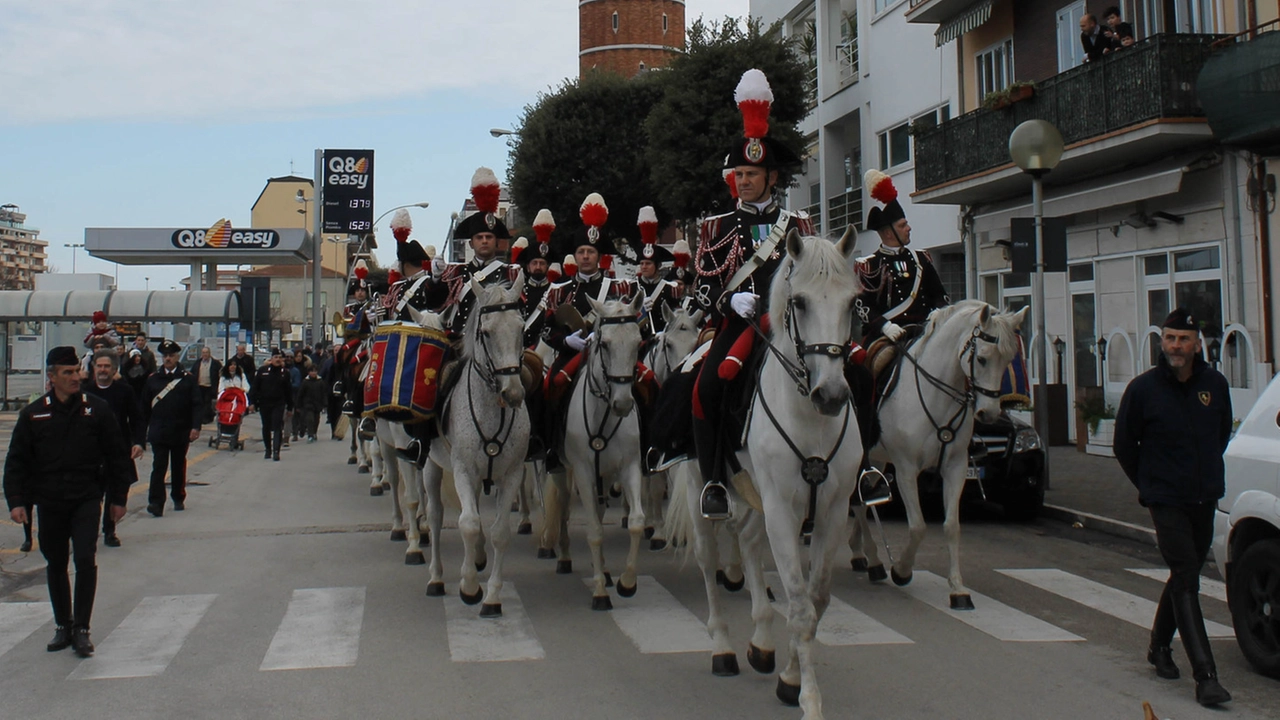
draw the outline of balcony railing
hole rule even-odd
[[[840,69],[840,83],[841,87],[857,82],[859,71],[858,41],[856,37],[844,40],[837,47],[837,53]]]
[[[1196,92],[1197,77],[1219,35],[1161,34],[1038,83],[1033,97],[1002,109],[978,109],[919,133],[916,138],[915,180],[919,191],[1009,163],[1008,138],[1017,125],[1029,119],[1045,119],[1058,126],[1067,146],[1154,119],[1205,117]]]
[[[845,193],[828,199],[828,221],[823,231],[824,235],[833,236],[842,234],[847,226],[852,224],[856,230],[861,230],[862,214],[862,193],[861,188],[856,188]]]

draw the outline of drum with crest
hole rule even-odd
[[[364,415],[405,423],[423,422],[434,419],[441,371],[450,350],[448,338],[442,331],[409,323],[387,322],[378,325],[373,334],[371,351],[364,384]]]

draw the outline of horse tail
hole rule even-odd
[[[681,463],[669,472],[669,501],[664,522],[663,535],[667,540],[667,548],[677,553],[683,568],[693,551],[693,520],[690,512],[688,499],[690,478],[687,463]]]
[[[543,483],[543,527],[539,534],[541,539],[540,548],[551,548],[555,547],[558,537],[561,520],[560,514],[561,510],[560,488],[551,473],[545,473]]]

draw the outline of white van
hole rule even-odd
[[[1280,679],[1280,375],[1269,384],[1240,426],[1225,454],[1226,493],[1219,502],[1215,522],[1213,546],[1214,557],[1227,582],[1228,600],[1238,643],[1244,655],[1259,672]]]

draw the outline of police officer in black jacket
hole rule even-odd
[[[180,348],[174,341],[166,340],[159,345],[163,365],[149,377],[144,387],[141,405],[148,424],[147,438],[152,445],[153,465],[150,481],[147,511],[157,518],[163,515],[165,496],[164,484],[166,469],[170,470],[170,493],[175,511],[184,511],[188,445],[198,437],[203,414],[202,397],[195,376],[182,368],[179,363]]]
[[[94,651],[89,632],[97,579],[96,552],[98,516],[105,491],[114,521],[124,516],[129,482],[128,459],[118,425],[106,400],[80,392],[80,361],[73,347],[63,346],[49,351],[46,364],[52,390],[20,411],[6,458],[3,486],[12,521],[26,523],[28,503],[38,507],[40,548],[47,561],[47,581],[57,629],[47,648],[50,652],[73,646],[78,657],[89,657]],[[76,574],[74,604],[67,566],[71,550],[75,557]]]
[[[1158,546],[1171,572],[1159,603],[1152,630],[1148,658],[1161,678],[1174,679],[1180,677],[1170,647],[1175,630],[1180,632],[1196,681],[1195,699],[1206,707],[1229,701],[1232,696],[1219,684],[1198,598],[1200,573],[1211,546],[1216,501],[1224,496],[1224,452],[1229,441],[1233,419],[1228,381],[1202,359],[1199,326],[1190,312],[1180,307],[1171,313],[1162,325],[1161,346],[1163,353],[1157,367],[1135,378],[1125,390],[1117,416],[1114,452],[1125,473],[1138,488],[1140,503],[1149,509],[1157,535]]]
[[[85,384],[85,392],[103,399],[108,403],[120,427],[123,445],[131,456],[127,468],[130,472],[130,484],[137,481],[136,465],[132,462],[142,456],[145,440],[146,427],[137,398],[129,384],[122,379],[117,379],[119,355],[107,349],[94,352],[92,363],[93,381]],[[116,526],[108,504],[104,510],[102,522],[103,526],[104,544],[110,547],[120,547],[121,543],[116,532]]]
[[[257,408],[260,414],[263,428],[264,459],[280,460],[279,454],[283,438],[284,416],[286,409],[293,410],[293,390],[290,377],[284,365],[284,353],[278,348],[272,348],[270,360],[260,368],[251,386],[249,399],[250,409]]]

